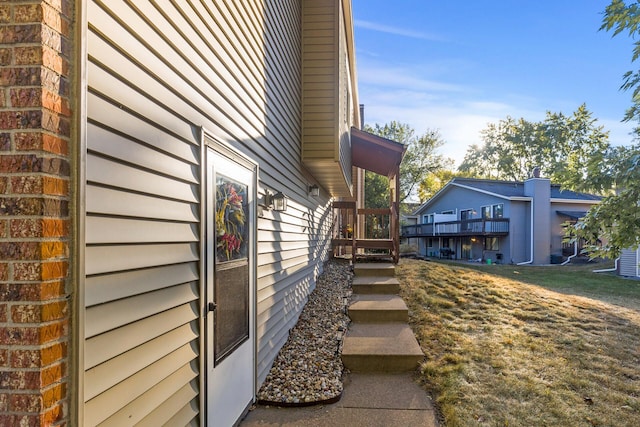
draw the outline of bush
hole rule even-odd
[[[399,252],[402,253],[406,253],[417,252],[418,250],[417,246],[414,244],[401,244],[399,248]]]

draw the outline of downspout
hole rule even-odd
[[[618,267],[618,263],[620,259],[620,257],[619,257],[615,259],[614,264],[614,268],[604,269],[592,270],[593,273],[609,272],[613,271],[617,271]]]
[[[560,264],[563,266],[567,264],[571,261],[571,259],[577,256],[578,249],[577,242],[576,240],[574,243],[574,254],[568,257],[567,260]]]
[[[530,259],[527,261],[522,262],[515,264],[517,265],[521,265],[530,264],[533,262],[534,252],[534,203],[533,198],[531,198],[530,203],[531,208],[530,220],[531,224],[530,237]]]

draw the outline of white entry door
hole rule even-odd
[[[255,193],[257,174],[256,166],[244,159],[208,148],[206,171],[207,198],[206,203],[206,305],[207,399],[207,426],[212,427],[228,427],[234,424],[254,399],[256,383],[255,376],[255,356],[256,352],[255,337],[255,248],[256,220]]]

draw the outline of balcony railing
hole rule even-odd
[[[401,236],[406,238],[417,237],[448,236],[475,236],[479,235],[486,236],[492,236],[507,235],[509,231],[509,218],[496,218],[494,219],[475,219],[427,224],[421,224],[405,226],[401,226]]]

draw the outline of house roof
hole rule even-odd
[[[431,203],[439,198],[453,186],[470,189],[509,200],[519,199],[528,197],[524,191],[524,182],[520,181],[505,181],[484,179],[466,178],[453,178],[437,193],[430,199],[421,205],[415,212],[419,212]],[[596,203],[602,200],[601,196],[564,189],[558,184],[551,184],[550,193],[551,202],[560,200],[590,203]]]
[[[406,149],[405,145],[352,127],[351,129],[352,165],[384,176],[391,177],[397,174]]]
[[[579,219],[584,217],[587,213],[586,211],[571,211],[557,210],[556,212],[558,215],[565,216],[571,219],[575,220],[579,220]]]
[[[450,183],[473,188],[481,190],[501,196],[508,197],[527,197],[524,193],[524,182],[520,181],[503,181],[482,179],[460,178],[453,178]],[[600,201],[602,197],[591,194],[578,192],[561,188],[559,184],[551,184],[551,199],[560,199],[594,201]]]

